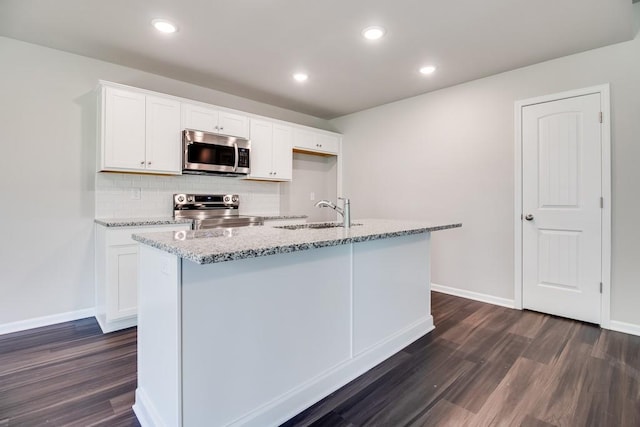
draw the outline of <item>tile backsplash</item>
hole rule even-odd
[[[197,175],[169,176],[111,173],[96,173],[96,218],[171,217],[173,214],[173,193],[206,193],[210,194],[231,193],[240,195],[240,214],[253,214],[274,215],[279,214],[280,202],[280,184],[271,182],[248,181],[241,178]]]

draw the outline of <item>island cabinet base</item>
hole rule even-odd
[[[373,367],[434,328],[430,311],[429,232],[276,255],[203,265],[196,264],[144,245],[140,249],[140,283],[138,385],[134,410],[143,426],[261,426],[278,425]]]

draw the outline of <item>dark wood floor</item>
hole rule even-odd
[[[526,311],[522,312],[434,293],[433,312],[437,328],[380,365],[287,422],[283,426],[527,426],[640,426],[640,337],[601,330],[596,326]],[[93,318],[0,337],[0,426],[74,425],[79,426],[139,426],[130,408],[134,398],[136,367],[135,328],[102,336]]]
[[[110,426],[140,426],[131,409],[136,385],[136,328],[103,335],[95,319],[91,318],[0,336],[0,426]]]

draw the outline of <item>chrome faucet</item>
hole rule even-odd
[[[337,212],[342,215],[343,219],[343,224],[344,228],[350,228],[351,223],[350,218],[350,199],[346,198],[339,197],[338,199],[343,201],[344,208],[339,207],[330,201],[326,200],[321,200],[314,205],[317,207],[329,207]]]

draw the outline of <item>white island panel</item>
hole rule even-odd
[[[140,315],[138,348],[139,378],[134,409],[142,426],[198,427],[203,426],[277,426],[373,367],[433,329],[430,302],[429,256],[430,232],[459,227],[460,224],[439,225],[383,220],[361,220],[361,225],[346,229],[338,228],[288,230],[267,227],[137,235],[133,237],[140,242]]]
[[[185,426],[227,425],[280,397],[351,357],[351,293],[349,244],[309,251],[204,265],[183,262],[182,291],[182,342],[183,422]]]
[[[353,282],[354,286],[353,297],[354,302],[353,351],[357,355],[397,335],[402,335],[422,322],[432,326],[433,320],[430,311],[430,274],[429,251],[430,233],[359,243],[353,246]]]
[[[138,387],[136,391],[136,402],[133,408],[142,426],[181,426],[181,402],[180,398],[182,381],[180,376],[181,362],[181,320],[180,264],[182,260],[174,255],[140,244],[139,253],[139,291],[137,342],[138,340]]]

